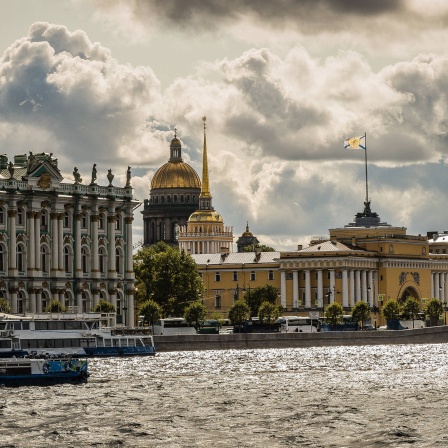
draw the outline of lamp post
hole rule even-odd
[[[448,304],[446,298],[443,303],[444,307],[444,324],[446,327],[446,320],[447,304]]]

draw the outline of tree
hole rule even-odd
[[[399,319],[400,311],[399,303],[393,300],[389,300],[384,306],[382,311],[384,316],[386,320],[397,320]]]
[[[160,242],[152,246],[140,249],[134,257],[134,268],[136,276],[138,291],[138,297],[151,297],[162,307],[164,316],[182,316],[188,304],[201,299],[203,292],[203,284],[194,260],[183,252],[162,242]]]
[[[93,312],[113,313],[117,312],[116,311],[116,308],[109,302],[103,299],[101,299],[97,305],[93,308]]]
[[[154,322],[160,320],[162,316],[162,309],[154,300],[148,299],[140,306],[139,311],[139,315],[143,316],[143,323],[148,322],[153,328]]]
[[[5,299],[1,298],[0,299],[0,312],[7,313],[11,313],[12,311],[11,307],[9,306],[7,301]]]
[[[277,321],[280,315],[280,311],[278,306],[267,301],[261,303],[258,310],[258,316],[261,323],[263,324],[265,323],[269,325]]]
[[[404,315],[408,318],[412,319],[413,323],[413,329],[414,327],[414,321],[420,311],[420,304],[418,300],[411,296],[409,296],[406,300],[402,306],[402,311]]]
[[[361,324],[363,328],[364,322],[364,321],[370,319],[371,315],[371,311],[369,306],[367,303],[363,302],[357,302],[353,308],[351,313],[354,320],[357,322],[361,321]]]
[[[245,299],[250,309],[250,316],[258,316],[258,311],[260,306],[263,302],[267,302],[272,304],[276,303],[279,293],[279,289],[273,285],[267,284],[267,285],[248,290],[245,295]]]
[[[49,305],[45,308],[45,312],[60,313],[64,313],[67,311],[66,308],[60,301],[56,300],[52,300]]]
[[[325,310],[325,316],[328,320],[330,325],[336,325],[340,323],[342,319],[343,312],[343,308],[341,304],[337,302],[334,302],[326,307]]]
[[[196,330],[197,332],[205,318],[206,314],[206,309],[204,305],[199,301],[197,301],[190,304],[185,308],[184,317],[188,324],[194,324]]]
[[[246,246],[243,248],[243,252],[252,252],[256,251],[263,252],[273,252],[277,251],[273,248],[269,246],[257,244],[256,245],[252,245]]]
[[[229,318],[233,326],[238,326],[242,325],[245,321],[249,319],[250,315],[250,309],[247,303],[243,300],[237,300],[234,304],[229,310]]]
[[[435,298],[433,298],[428,301],[426,308],[426,314],[429,318],[429,322],[431,326],[435,326],[438,322],[441,315],[443,315],[445,311],[444,308],[443,303],[439,300]]]

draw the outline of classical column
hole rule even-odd
[[[9,276],[15,277],[17,273],[17,266],[16,245],[17,244],[16,237],[16,220],[17,210],[8,209],[9,231]],[[17,294],[16,292],[15,301],[15,306],[17,310]]]
[[[374,295],[374,290],[373,275],[373,271],[369,270],[367,273],[367,281],[368,285],[367,292],[367,300],[371,307],[372,306],[374,305],[374,299],[373,301]]]
[[[91,216],[92,230],[92,246],[91,261],[92,259],[91,267],[92,277],[99,278],[99,256],[98,233],[98,229],[99,215],[95,214]]]
[[[367,275],[366,270],[362,270],[361,273],[362,300],[363,302],[367,303]]]
[[[349,286],[350,290],[349,301],[349,306],[353,306],[355,302],[355,284],[354,271],[355,270],[351,269],[349,271]]]
[[[18,288],[16,287],[11,287],[10,290],[10,294],[12,311],[15,315],[16,314],[18,313],[17,298]]]
[[[108,216],[108,220],[109,250],[108,248],[109,255],[108,259],[109,263],[109,277],[116,277],[116,273],[115,252],[116,248],[115,243],[115,234],[116,216],[115,215],[111,216]]]
[[[440,287],[439,278],[439,272],[435,273],[435,278],[434,276],[435,281],[434,288],[435,295],[434,297],[438,299],[440,299],[440,294],[439,285]]]
[[[347,269],[343,269],[342,272],[342,305],[344,308],[348,308],[348,273]]]
[[[117,291],[114,287],[113,289],[109,289],[109,296],[110,302],[115,308],[116,310],[117,306]],[[112,326],[116,326],[116,318],[114,318],[112,324]],[[118,310],[117,311],[118,313]]]
[[[334,303],[335,299],[335,292],[336,294],[335,285],[335,271],[334,269],[330,269],[329,271],[330,275],[330,303]]]
[[[40,235],[41,212],[35,212],[34,218],[34,226],[35,236],[34,240],[35,244],[35,270],[40,272],[42,268],[41,265],[41,258]],[[38,274],[36,271],[36,275],[39,275]],[[40,301],[39,299],[38,302]]]
[[[134,291],[133,286],[130,287],[132,288],[124,292],[127,294],[127,302],[125,297],[125,301],[127,309],[125,312],[126,318],[126,325],[129,329],[134,327],[134,295],[135,289]]]
[[[78,210],[75,215],[75,255],[76,265],[75,267],[76,271],[76,275],[78,276],[82,275],[81,252],[81,226],[82,212]],[[77,301],[76,305],[79,306],[78,304],[79,302]]]
[[[58,266],[60,271],[64,271],[64,244],[63,225],[64,213],[58,213]]]
[[[133,249],[132,228],[133,217],[129,216],[125,218],[126,232],[126,263],[125,270],[126,278],[133,278]]]
[[[59,261],[58,250],[58,245],[59,241],[58,236],[58,223],[57,219],[59,214],[55,212],[50,212],[51,228],[51,244],[52,264],[51,268],[52,274],[59,269],[58,265]]]
[[[281,272],[280,270],[281,282],[280,288],[281,300],[281,304],[284,309],[286,309],[286,272],[282,270]]]
[[[293,275],[293,309],[297,309],[298,307],[299,294],[298,281],[298,273],[297,269],[292,271]]]
[[[355,273],[355,287],[356,291],[355,296],[355,302],[360,301],[362,300],[361,293],[361,274],[360,270],[356,270]]]
[[[31,313],[33,313],[33,314],[37,312],[36,293],[36,289],[35,288],[31,288],[28,290],[29,296],[30,307],[29,308]]]
[[[41,288],[37,288],[35,289],[36,293],[36,307],[37,313],[42,313],[42,294],[43,290]]]
[[[101,289],[95,288],[93,289],[92,289],[93,307],[93,308],[97,306],[99,302],[99,298],[100,290]]]
[[[322,269],[318,269],[320,270],[317,270],[317,288],[318,298],[318,302],[317,306],[320,308],[324,307],[323,306],[323,273]]]
[[[28,230],[27,234],[29,239],[28,244],[28,270],[32,276],[35,266],[35,261],[36,255],[35,248],[36,250],[35,239],[35,225],[34,227],[35,219],[34,221],[35,212],[31,211],[27,211],[27,226]],[[33,313],[36,310],[32,310]]]
[[[306,270],[305,271],[305,307],[307,308],[311,308],[311,273],[309,269],[308,269]]]

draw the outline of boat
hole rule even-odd
[[[86,382],[89,375],[88,370],[88,361],[86,360],[68,358],[62,359],[40,358],[10,358],[10,359],[0,359],[0,386],[11,386],[48,385],[64,383],[81,383]]]
[[[106,313],[43,313],[39,314],[27,314],[23,316],[0,314],[0,358],[43,354],[56,355],[67,354],[78,357],[93,356],[153,356],[156,352],[152,336],[132,335],[124,335],[125,329],[115,329],[107,325],[114,316]]]

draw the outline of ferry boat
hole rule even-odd
[[[28,358],[0,359],[0,386],[12,386],[47,385],[65,383],[79,383],[86,382],[89,375],[88,370],[88,360],[84,360],[67,358],[65,359],[38,358],[40,359]]]
[[[111,329],[108,325],[113,315],[102,313],[46,313],[44,314],[29,314],[24,316],[10,315],[0,315],[0,358],[30,354],[48,354],[53,355],[68,354],[80,357],[85,356],[152,356],[156,353],[152,336],[145,336],[145,341],[138,335],[129,335],[121,334],[122,330]]]

